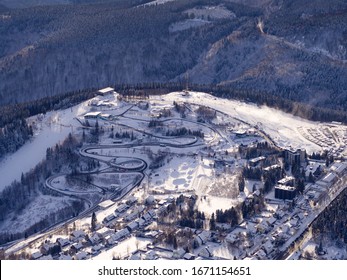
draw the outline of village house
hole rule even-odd
[[[100,243],[102,241],[98,233],[95,232],[93,233],[89,235],[88,235],[87,239],[92,245],[96,245]]]
[[[72,232],[70,236],[70,240],[72,241],[81,240],[79,239],[84,239],[86,237],[86,233],[82,230],[76,230]]]
[[[71,242],[67,239],[62,238],[58,238],[56,242],[58,243],[61,248],[63,248],[69,245],[70,243]]]

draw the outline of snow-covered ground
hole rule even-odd
[[[96,260],[112,260],[113,256],[115,258],[122,258],[130,256],[131,254],[139,249],[143,249],[147,247],[145,246],[151,242],[147,239],[139,238],[135,237],[131,237],[121,242],[112,248],[104,251],[91,259]]]
[[[309,152],[322,150],[319,146],[304,138],[298,130],[298,128],[313,129],[318,127],[318,123],[305,120],[277,110],[264,106],[257,106],[253,104],[248,104],[233,100],[229,100],[217,98],[205,93],[191,92],[189,97],[183,97],[180,92],[175,92],[164,96],[166,102],[170,104],[174,101],[190,102],[202,105],[208,105],[213,108],[221,111],[233,117],[238,118],[262,129],[271,136],[278,145],[285,148],[304,148]],[[90,110],[88,106],[88,100],[72,108],[60,111],[47,113],[40,122],[37,117],[32,117],[29,121],[37,123],[37,128],[35,131],[35,136],[15,153],[4,158],[0,163],[0,174],[2,174],[0,185],[0,190],[15,180],[19,180],[22,173],[27,172],[45,157],[46,149],[65,139],[69,133],[75,131],[78,124],[74,118],[82,115]],[[154,100],[159,97],[150,97]],[[143,125],[137,124],[145,129]],[[133,124],[138,123],[134,120]]]
[[[41,195],[32,201],[24,210],[19,213],[14,214],[10,214],[11,217],[0,223],[0,232],[5,232],[20,233],[24,232],[27,228],[40,221],[46,217],[48,213],[53,212],[57,212],[58,210],[71,205],[72,199],[64,197],[56,197],[45,195]]]
[[[198,199],[197,204],[197,209],[207,214],[210,216],[218,210],[224,210],[229,209],[236,206],[237,204],[237,200],[235,200],[228,198],[219,197],[207,195],[203,196]]]
[[[169,27],[170,32],[176,32],[185,30],[191,28],[199,27],[210,23],[209,21],[201,19],[188,19],[183,21],[177,22],[173,24]]]
[[[22,173],[26,173],[45,158],[47,148],[52,147],[66,138],[70,132],[76,131],[77,121],[73,118],[84,113],[88,110],[87,102],[80,103],[81,104],[65,110],[49,112],[43,116],[36,116],[29,118],[28,122],[33,124],[34,128],[34,137],[16,152],[6,157],[0,161],[0,172],[1,176],[0,185],[0,191],[10,184],[15,180],[20,180]]]
[[[319,123],[306,120],[281,111],[264,106],[258,106],[254,104],[249,104],[233,100],[217,98],[205,93],[197,92],[190,92],[189,97],[183,96],[181,92],[173,92],[164,97],[167,100],[174,101],[189,102],[201,105],[206,105],[217,110],[244,121],[265,131],[280,147],[287,148],[292,147],[293,149],[300,148],[304,148],[309,153],[322,150],[319,146],[309,141],[301,135],[298,129],[299,127],[312,128],[316,128]]]
[[[176,196],[182,193],[194,193],[198,195],[196,206],[198,210],[205,212],[209,216],[218,209],[228,209],[235,206],[253,192],[254,182],[247,181],[245,192],[238,196],[238,172],[244,161],[236,158],[237,148],[241,143],[245,144],[264,140],[257,135],[244,138],[236,138],[235,131],[250,131],[256,127],[264,131],[282,148],[304,148],[309,152],[318,151],[322,148],[304,137],[302,131],[307,132],[319,128],[321,124],[305,120],[268,107],[217,98],[205,93],[190,92],[188,96],[183,96],[181,92],[175,92],[160,97],[152,96],[149,101],[151,103],[148,111],[140,109],[125,102],[115,102],[115,96],[95,98],[104,99],[114,107],[107,107],[107,112],[118,117],[115,121],[98,121],[106,133],[100,137],[100,144],[85,150],[84,155],[105,161],[111,161],[113,157],[118,157],[114,163],[132,167],[141,166],[145,160],[149,166],[159,152],[167,154],[161,167],[145,171],[146,178],[142,184],[148,187],[140,197],[144,198],[150,194],[159,197]],[[46,149],[65,139],[69,133],[80,133],[80,123],[73,118],[83,118],[83,114],[98,109],[90,106],[90,100],[68,109],[49,113],[43,116],[30,117],[29,121],[34,127],[35,136],[17,152],[0,162],[0,173],[2,177],[0,184],[0,190],[15,180],[19,180],[21,175],[31,169],[45,157]],[[148,128],[149,112],[154,109],[158,110],[172,108],[173,101],[190,103],[186,119],[179,121],[177,112],[172,110],[174,116],[165,120],[165,128],[178,128],[185,127],[192,130],[201,130],[205,135],[204,140],[200,139],[192,146],[188,145],[192,138],[187,137],[180,139],[163,137],[163,131]],[[37,213],[46,213],[63,207],[68,199],[40,196],[29,205],[25,212],[2,224],[0,230],[7,229],[11,231],[22,229],[26,219],[30,219],[30,215],[41,218]],[[149,241],[131,237],[94,258],[105,259],[115,257],[123,257],[136,250],[136,247],[146,246]],[[111,184],[131,185],[138,173],[129,173],[92,175],[95,185],[106,188]],[[147,135],[137,131],[135,136],[141,136],[141,139],[127,140],[111,148],[105,145],[112,144],[109,135],[112,125],[117,130],[116,122],[129,126],[124,129],[129,131],[133,128],[147,132],[152,135]],[[196,122],[196,104],[208,106],[219,111],[213,125]],[[97,211],[96,215],[99,222],[117,209],[118,202],[105,210]],[[230,252],[225,248],[215,246],[215,256],[231,258]],[[52,181],[55,187],[64,191],[66,187],[65,177],[61,176]],[[75,222],[80,228],[89,227],[90,217]],[[337,137],[338,130],[334,131],[327,136]],[[218,167],[218,161],[224,163]],[[102,167],[106,168],[106,163],[102,163]],[[84,190],[76,188],[74,192]],[[130,148],[130,143],[137,144]],[[128,110],[124,116],[119,116]],[[171,148],[169,144],[177,145]],[[144,121],[140,120],[143,115]],[[346,136],[342,134],[341,139]]]
[[[232,12],[222,5],[217,5],[219,6],[207,6],[196,8],[191,9],[184,11],[189,15],[194,15],[195,18],[208,19],[206,18],[215,19],[231,19],[236,17],[236,15]]]
[[[152,1],[148,3],[141,5],[142,6],[150,6],[155,5],[164,4],[168,2],[172,2],[177,0],[154,0],[156,1]]]

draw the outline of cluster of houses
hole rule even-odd
[[[333,127],[327,128],[329,127],[323,127],[320,129],[312,128],[305,130],[301,126],[298,130],[305,138],[323,148],[330,150],[334,157],[340,156],[346,149],[345,145],[338,144],[339,141],[344,143],[346,139],[345,130],[341,129],[341,126],[337,129]],[[335,123],[336,125],[340,125],[339,123]]]
[[[228,234],[225,239],[229,244],[235,248],[241,248],[239,258],[246,259],[268,259],[277,254],[281,246],[302,229],[302,225],[306,224],[305,219],[311,217],[313,206],[312,202],[320,203],[327,196],[333,185],[342,176],[347,172],[347,164],[343,162],[334,162],[329,168],[325,170],[325,175],[321,176],[321,172],[326,162],[310,162],[305,171],[306,177],[311,173],[321,178],[314,183],[307,184],[303,196],[295,197],[295,204],[279,203],[272,205],[273,210],[269,212],[268,210],[250,219],[245,221],[230,232]],[[293,200],[295,195],[290,192],[295,192],[295,177],[288,176],[278,181],[275,190],[275,198],[282,199]],[[287,157],[294,161],[300,160],[300,152],[298,152],[292,157]],[[267,168],[276,168],[276,166]]]
[[[239,259],[269,259],[274,254],[278,253],[278,248],[293,236],[300,228],[308,214],[306,210],[298,209],[292,213],[289,213],[285,205],[281,205],[272,213],[268,212],[252,218],[243,222],[228,234],[225,239],[232,247],[239,249]]]
[[[155,246],[151,245],[146,246],[148,250],[138,250],[132,254],[127,258],[130,260],[153,260],[158,259],[179,260],[177,259],[186,260],[200,260],[219,259],[218,257],[216,258],[213,254],[213,249],[211,246],[211,242],[215,242],[215,232],[208,231],[204,230],[196,230],[191,240],[187,240],[187,242],[193,241],[194,248],[193,252],[189,252],[181,247],[174,249],[166,246],[162,247],[159,245]]]
[[[308,185],[305,191],[305,195],[314,202],[317,203],[324,200],[324,199],[328,194],[333,184],[337,182],[338,179],[346,173],[347,169],[347,164],[343,162],[334,162],[329,168],[328,172],[322,179],[318,180],[314,183]]]
[[[158,201],[151,195],[146,199],[144,205],[139,204],[136,197],[132,196],[121,203],[117,204],[115,210],[109,213],[109,206],[115,203],[107,204],[99,213],[101,216],[105,210],[105,217],[101,222],[97,224],[95,231],[87,230],[75,230],[68,236],[63,236],[59,237],[54,240],[48,239],[40,246],[39,250],[32,253],[31,258],[36,260],[39,259],[67,259],[80,260],[90,258],[99,254],[101,251],[116,245],[120,242],[134,235],[152,239],[157,237],[160,233],[160,231],[149,230],[145,229],[154,221],[155,221],[160,213],[166,210],[167,205],[173,201],[172,197]]]

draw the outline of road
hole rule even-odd
[[[313,223],[319,216],[347,187],[347,174],[345,174],[331,187],[327,196],[325,196],[323,200],[319,203],[308,217],[306,217],[298,231],[284,244],[280,247],[278,255],[273,258],[278,259],[284,259],[288,257],[288,256],[294,252],[291,248],[295,247],[295,242],[300,239],[301,236],[310,228]]]
[[[170,140],[177,139],[183,139],[179,136],[175,137],[166,137],[154,135],[150,133],[127,126],[129,128],[133,129],[151,137],[167,140],[166,142],[150,141],[143,143],[134,143],[103,145],[95,145],[81,148],[79,152],[81,156],[94,159],[104,163],[108,166],[106,169],[82,173],[79,175],[89,175],[105,173],[124,174],[130,173],[139,175],[134,182],[124,186],[113,193],[107,188],[88,183],[96,189],[100,189],[103,194],[98,201],[93,201],[86,196],[98,192],[89,190],[83,191],[60,189],[54,186],[54,181],[59,177],[69,175],[64,173],[56,174],[46,179],[44,186],[50,190],[66,196],[79,199],[87,204],[87,209],[76,216],[57,223],[28,238],[28,241],[18,246],[17,244],[25,240],[22,240],[5,245],[6,251],[6,256],[23,250],[38,242],[44,241],[46,236],[54,234],[58,232],[65,226],[79,220],[89,216],[99,209],[99,203],[106,199],[111,199],[116,202],[122,199],[127,195],[135,188],[140,186],[146,175],[144,173],[148,166],[146,161],[137,157],[122,157],[103,155],[97,153],[104,149],[122,149],[149,146],[164,146],[176,148],[183,148],[204,145],[199,143],[197,137],[193,136],[182,136],[191,140],[185,144],[171,143]],[[129,163],[135,164],[135,166],[130,166]],[[118,116],[124,116],[124,112]],[[131,109],[130,106],[127,111]]]

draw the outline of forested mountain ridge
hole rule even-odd
[[[101,87],[113,84],[178,81],[188,78],[191,83],[228,85],[232,88],[261,91],[265,93],[324,107],[342,110],[347,109],[347,8],[347,2],[337,0],[329,1],[315,0],[308,3],[296,0],[283,1],[279,0],[176,0],[162,5],[138,6],[148,1],[135,0],[129,1],[73,1],[84,4],[42,6],[20,9],[0,10],[0,87],[1,105],[30,100],[85,88]]]

